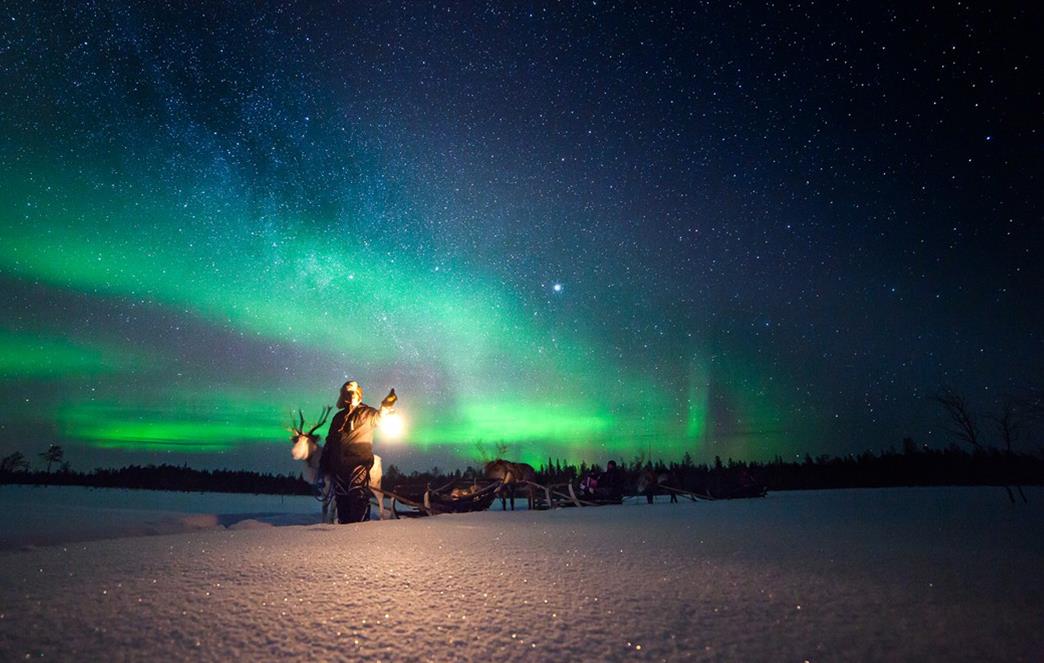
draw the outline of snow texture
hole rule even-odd
[[[1028,490],[1029,504],[1010,505],[998,488],[893,489],[772,493],[765,499],[564,509],[548,512],[491,512],[345,525],[287,525],[317,516],[318,506],[309,503],[262,496],[191,496],[140,492],[8,487],[0,490],[6,551],[0,554],[0,661],[27,658],[108,660],[271,659],[287,656],[324,660],[726,660],[730,661],[971,660],[1041,660],[1044,656],[1044,517],[1044,490]],[[113,493],[156,502],[134,512],[113,533],[148,533],[143,510],[183,532],[25,548],[34,537],[8,531],[26,493],[33,490],[51,522],[62,527],[96,509],[95,527],[70,530],[67,540],[100,535],[115,505],[104,501]],[[77,512],[51,495],[77,495]],[[203,512],[205,499],[222,508]]]
[[[265,495],[202,493],[45,486],[0,486],[0,550],[99,539],[175,533],[217,527],[234,527],[239,521],[250,519],[275,525],[303,525],[319,522],[319,502],[313,497]]]

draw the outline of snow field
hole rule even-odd
[[[572,660],[1040,660],[1044,647],[1044,570],[1043,490],[1026,491],[1031,504],[1011,506],[999,488],[946,488],[775,493],[759,500],[620,506],[540,512],[490,512],[340,526],[273,526],[254,519],[176,534],[75,543],[0,553],[0,658],[156,660],[303,657],[325,660]]]

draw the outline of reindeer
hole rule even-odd
[[[325,423],[333,408],[325,405],[319,421],[304,433],[305,420],[303,410],[298,410],[299,423],[294,423],[293,413],[291,413],[291,440],[293,444],[291,454],[294,459],[304,461],[305,465],[304,479],[315,485],[319,479],[319,465],[322,449],[318,442],[319,438],[314,432]],[[327,475],[322,477],[320,498],[322,503],[322,523],[336,523],[336,502],[334,498],[335,480],[333,476]],[[374,455],[374,463],[370,470],[369,486],[378,503],[378,518],[384,518],[384,502],[381,488],[382,472],[382,464],[380,456]]]
[[[506,500],[510,497],[511,511],[515,509],[514,499],[516,487],[524,484],[528,490],[528,507],[531,511],[535,506],[535,489],[536,473],[533,467],[524,463],[515,463],[500,459],[496,459],[485,464],[484,468],[485,478],[492,480],[498,480],[503,483],[503,487],[500,491],[502,510],[506,510]]]
[[[670,503],[678,503],[677,493],[669,487],[671,480],[671,476],[670,472],[666,472],[656,473],[652,467],[648,467],[640,473],[636,486],[638,494],[646,496],[647,503],[653,504],[655,500],[655,496],[664,492],[670,495]],[[665,490],[664,486],[669,486]]]

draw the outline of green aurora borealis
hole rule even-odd
[[[22,172],[23,179],[43,179],[47,184],[4,194],[6,209],[26,199],[44,200],[22,219],[6,221],[0,263],[6,278],[91,303],[105,301],[110,309],[132,315],[143,309],[215,329],[244,345],[271,347],[274,368],[285,368],[279,381],[241,376],[236,341],[224,348],[199,347],[170,328],[161,330],[162,342],[139,336],[120,339],[46,319],[2,332],[0,349],[5,379],[62,386],[42,411],[33,408],[33,416],[53,421],[62,440],[102,449],[206,453],[281,442],[291,406],[314,412],[332,400],[342,376],[358,376],[370,393],[397,386],[410,427],[404,446],[470,462],[502,443],[516,456],[535,463],[550,456],[595,460],[607,454],[630,456],[654,448],[657,457],[678,457],[686,451],[698,452],[715,429],[727,436],[737,432],[709,423],[708,398],[714,381],[695,353],[683,386],[610,358],[593,333],[580,328],[562,329],[549,305],[527,305],[510,287],[462,266],[440,267],[378,239],[356,246],[315,230],[316,223],[297,221],[260,233],[199,235],[193,210],[156,200],[119,201],[107,196],[45,194],[46,189],[72,191],[70,183],[52,184],[47,177]],[[728,394],[727,418],[767,417],[760,392],[744,398],[740,389]],[[242,210],[228,209],[211,224],[233,227],[250,223]],[[193,368],[215,364],[230,369],[219,376]],[[294,366],[281,366],[280,350],[301,360]]]
[[[777,7],[595,3],[528,6],[287,2],[251,4],[20,3],[0,15],[0,453],[21,451],[33,459],[51,443],[62,444],[75,469],[148,462],[292,472],[286,429],[292,407],[315,416],[348,377],[360,380],[372,405],[395,386],[409,431],[404,441],[377,444],[386,462],[408,469],[464,467],[505,446],[509,457],[530,462],[682,457],[755,459],[850,453],[897,444],[904,436],[941,445],[931,390],[953,384],[986,408],[1005,390],[1031,384],[1040,353],[1041,297],[1039,162],[1039,84],[1009,38],[986,39],[993,51],[952,47],[964,37],[904,27],[868,5],[857,21],[819,11],[815,31],[801,13]],[[989,72],[976,86],[962,72]]]

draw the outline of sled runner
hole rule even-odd
[[[710,501],[716,499],[712,495],[696,492],[680,489],[664,484],[659,484],[658,488],[674,494],[686,497],[692,501]]]
[[[392,513],[396,517],[406,517],[429,516],[450,513],[463,513],[488,510],[502,485],[500,481],[486,482],[452,481],[435,489],[426,484],[422,486],[406,484],[397,486],[391,491],[384,491],[385,495],[391,498]]]
[[[687,498],[693,501],[708,501],[729,499],[765,497],[768,491],[766,487],[760,484],[738,487],[709,489],[705,492],[691,491],[677,488],[661,483],[658,488]]]
[[[765,497],[768,492],[766,486],[760,485],[739,486],[728,488],[719,489],[711,493],[713,499],[726,499],[749,498]]]
[[[391,500],[390,511],[394,518],[431,516],[449,513],[464,513],[488,510],[504,486],[504,482],[497,480],[454,480],[434,489],[428,483],[400,484],[389,490],[382,491],[382,504],[385,497]],[[581,507],[618,505],[639,495],[613,496],[597,493],[582,493],[572,482],[546,485],[526,481],[519,481],[517,485],[529,485],[537,495],[534,509],[550,509],[566,507]],[[762,497],[768,492],[763,485],[750,486],[725,492],[696,492],[660,484],[659,489],[685,497],[692,501],[704,501],[752,497]]]

